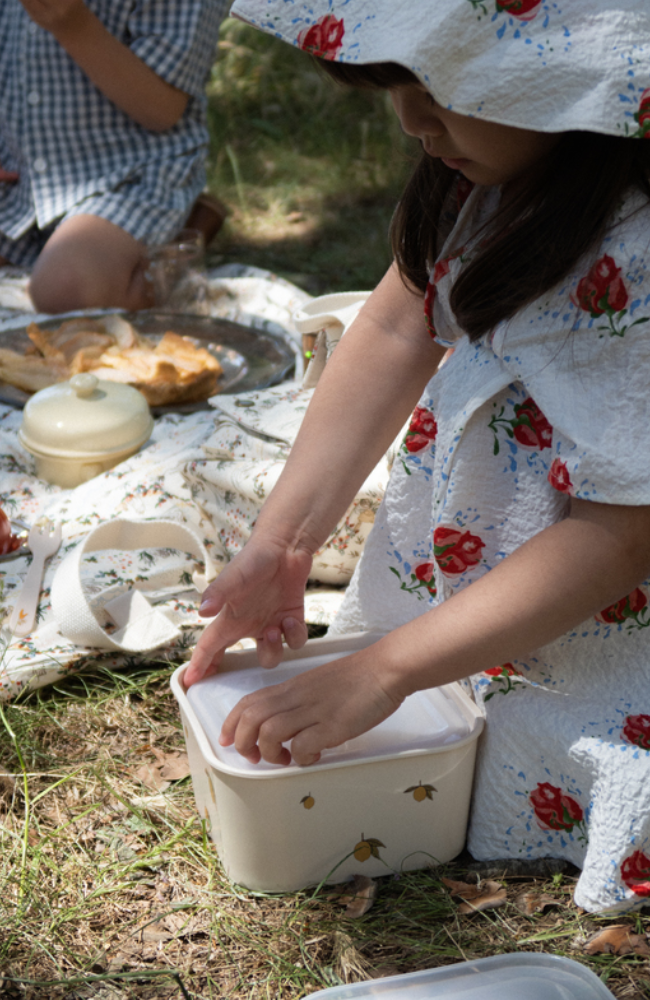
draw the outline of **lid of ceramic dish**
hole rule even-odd
[[[25,405],[19,439],[30,451],[54,457],[71,458],[104,456],[136,449],[148,439],[154,425],[146,399],[138,390],[128,384],[100,380],[90,372],[74,375],[69,381],[50,386],[34,394]]]
[[[430,1000],[434,997],[438,1000],[614,1000],[613,995],[593,972],[575,961],[559,956],[529,953],[513,953],[390,977],[329,988],[312,994],[309,1000]]]
[[[443,688],[432,688],[409,696],[396,712],[370,731],[337,747],[324,751],[316,767],[354,763],[379,758],[393,758],[409,752],[423,752],[449,747],[472,735],[475,725]],[[266,763],[251,764],[232,747],[221,747],[218,742],[221,727],[230,711],[244,695],[256,690],[281,683],[301,673],[347,654],[329,652],[325,654],[286,662],[271,670],[261,667],[222,673],[192,685],[187,691],[186,697],[213,750],[215,756],[228,772],[259,776],[261,772],[280,772],[284,775],[298,769],[296,765],[285,766]]]

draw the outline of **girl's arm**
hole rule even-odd
[[[307,638],[303,610],[304,589],[314,552],[324,543],[362,484],[404,425],[445,351],[429,338],[424,321],[422,296],[406,289],[396,269],[391,268],[336,348],[321,377],[284,470],[260,514],[247,545],[204,594],[201,613],[207,616],[220,615],[204,630],[184,679],[188,685],[217,670],[224,650],[245,635],[257,638],[260,663],[274,667],[282,658],[281,632],[293,649],[303,645]]]
[[[140,125],[154,131],[164,131],[172,127],[180,118],[186,107],[188,95],[162,79],[125,45],[112,35],[82,0],[20,0],[32,20],[52,34],[75,62],[102,93]]]
[[[399,628],[366,649],[303,674],[294,680],[245,696],[225,720],[221,738],[222,745],[233,745],[252,762],[289,763],[290,754],[281,744],[291,741],[291,755],[302,766],[315,762],[323,749],[335,746],[370,729],[395,711],[409,693],[442,684],[526,655],[567,632],[632,591],[650,575],[650,507],[627,507],[572,500],[568,518],[541,531],[476,582],[424,615]]]

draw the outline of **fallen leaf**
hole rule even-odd
[[[346,915],[351,918],[358,918],[365,914],[372,906],[376,896],[377,888],[376,884],[371,878],[361,875],[354,875],[349,891],[340,896],[338,900],[342,905],[346,905]]]
[[[171,783],[169,780],[164,779],[158,766],[157,763],[148,762],[143,764],[134,771],[134,777],[140,781],[146,787],[161,792],[168,788]]]
[[[469,884],[448,879],[442,877],[441,882],[449,889],[451,895],[461,897],[464,901],[458,907],[458,913],[466,914],[485,909],[498,907],[504,904],[507,898],[507,892],[499,883],[487,880],[477,884]]]
[[[598,932],[586,941],[584,951],[588,954],[598,954],[607,953],[621,956],[631,954],[646,956],[650,955],[650,947],[645,936],[633,933],[630,925],[625,924],[621,925],[611,925]]]
[[[190,776],[190,766],[188,757],[186,753],[178,751],[162,754],[158,751],[155,751],[157,759],[157,766],[163,779],[170,781],[180,780]]]
[[[531,915],[542,912],[549,906],[554,905],[559,905],[559,901],[547,894],[543,894],[533,891],[522,891],[513,900],[514,904],[519,911],[526,915]]]

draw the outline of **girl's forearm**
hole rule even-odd
[[[282,475],[260,514],[257,531],[281,523],[295,541],[318,549],[406,422],[444,353],[427,334],[423,317],[422,297],[407,290],[395,270],[391,269],[334,351],[322,375]]]
[[[173,126],[182,115],[189,96],[162,79],[125,45],[112,35],[85,3],[50,0],[21,0],[32,18],[52,34],[80,68],[104,95],[139,124],[152,131],[163,131]]]
[[[650,575],[650,507],[622,507],[573,500],[570,517],[540,532],[480,579],[427,614],[390,634],[375,647],[383,682],[399,699],[417,690],[446,683],[527,655],[547,644],[627,595]]]

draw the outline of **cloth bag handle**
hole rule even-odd
[[[150,547],[179,549],[190,553],[204,563],[204,574],[194,573],[191,577],[200,593],[219,571],[197,533],[191,528],[171,520],[139,521],[118,518],[100,525],[89,533],[65,558],[55,573],[51,589],[51,606],[60,631],[63,636],[77,645],[126,652],[149,652],[178,638],[180,631],[168,612],[152,606],[141,590],[132,589],[105,603],[104,608],[118,627],[111,635],[99,624],[83,590],[80,572],[82,559],[86,554],[106,549],[117,550],[136,550]],[[177,583],[179,572],[175,569],[162,572],[156,581],[161,585]]]

